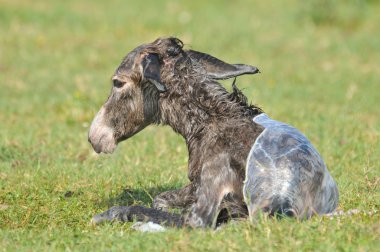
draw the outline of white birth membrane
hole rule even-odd
[[[272,209],[286,207],[299,217],[304,218],[308,218],[314,214],[323,214],[333,212],[337,206],[338,200],[338,191],[335,183],[330,175],[322,158],[307,138],[299,131],[295,128],[287,124],[271,119],[264,113],[253,118],[254,122],[266,128],[259,136],[252,147],[247,159],[246,172],[246,176],[243,189],[244,197],[248,207],[251,220],[259,210],[265,207]]]

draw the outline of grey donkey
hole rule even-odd
[[[247,103],[247,99],[233,82],[233,92],[228,92],[217,80],[233,78],[245,74],[255,74],[260,71],[255,67],[242,64],[228,64],[210,55],[192,50],[183,50],[183,44],[178,38],[162,38],[150,43],[139,46],[127,54],[112,77],[113,85],[110,95],[93,120],[89,133],[89,141],[97,153],[112,153],[119,143],[131,137],[151,124],[168,125],[185,139],[189,154],[188,167],[189,184],[180,189],[164,192],[154,198],[152,208],[140,206],[116,206],[94,217],[93,224],[105,221],[148,221],[167,226],[212,227],[232,218],[248,218],[252,220],[261,212],[274,216],[292,216],[303,219],[332,212],[336,209],[338,202],[338,190],[321,157],[306,137],[293,127],[271,119],[258,107]],[[169,212],[169,208],[181,208],[183,215]]]

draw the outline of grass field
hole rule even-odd
[[[92,216],[113,205],[140,204],[149,206],[154,196],[162,191],[183,186],[187,183],[187,151],[184,141],[167,127],[150,127],[122,144],[113,155],[95,155],[87,140],[89,123],[107,97],[111,86],[110,77],[124,55],[139,44],[152,41],[159,36],[178,36],[190,48],[209,53],[232,63],[246,63],[258,66],[263,74],[238,78],[238,84],[253,103],[258,104],[273,118],[290,123],[303,131],[311,140],[324,158],[341,191],[339,209],[347,210],[355,208],[367,211],[379,210],[380,204],[380,4],[376,1],[316,1],[291,0],[287,1],[99,1],[54,1],[0,0],[0,251],[274,251],[380,251],[380,215],[369,216],[364,213],[332,219],[317,217],[301,222],[292,219],[276,220],[261,220],[256,225],[246,222],[232,223],[217,232],[210,230],[171,230],[157,234],[144,234],[130,230],[131,223],[93,227],[87,224]]]

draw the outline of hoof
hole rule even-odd
[[[127,207],[119,206],[115,206],[100,214],[96,215],[91,219],[90,224],[93,225],[97,225],[105,222],[109,222],[118,221],[123,222],[125,221],[123,217],[125,213],[127,213],[128,208]]]

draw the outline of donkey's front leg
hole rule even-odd
[[[200,180],[200,184],[195,193],[196,200],[191,207],[189,214],[185,219],[185,225],[193,227],[206,227],[208,226],[215,227],[218,214],[220,210],[220,206],[224,196],[231,192],[234,192],[234,185],[236,185],[237,177],[234,171],[230,168],[229,161],[229,156],[226,154],[220,154],[211,160],[203,165]]]
[[[170,213],[155,209],[141,206],[114,206],[106,211],[93,217],[91,223],[96,225],[105,222],[110,222],[114,221],[123,222],[134,221],[132,220],[147,222],[151,221],[151,222],[171,227],[182,227],[184,223],[183,217],[180,214]]]
[[[153,208],[165,211],[169,209],[170,208],[185,208],[191,205],[194,201],[194,195],[195,187],[192,183],[180,189],[178,189],[164,192],[156,196],[153,201]]]

